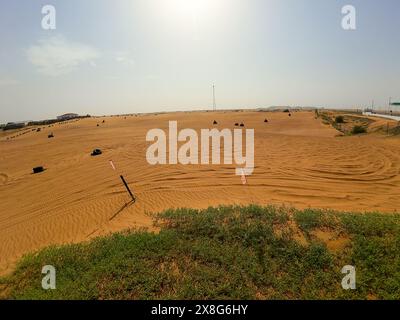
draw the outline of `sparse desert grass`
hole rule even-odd
[[[366,133],[370,125],[374,123],[374,121],[366,117],[352,115],[351,113],[341,114],[337,114],[337,112],[328,111],[322,112],[320,114],[323,124],[330,125],[339,131],[346,135],[354,135],[364,133]]]
[[[330,211],[308,209],[304,211],[281,207],[251,205],[244,207],[221,207],[202,210],[187,209],[169,210],[155,216],[156,224],[161,228],[159,233],[150,233],[142,230],[116,234],[86,243],[49,248],[25,257],[12,275],[0,281],[4,292],[3,297],[14,299],[365,299],[369,298],[386,299],[400,299],[400,214],[358,213],[341,213]],[[348,264],[356,266],[357,275],[357,290],[344,291],[341,287],[341,268]],[[41,267],[48,264],[55,265],[57,272],[57,289],[45,291],[41,287]],[[349,241],[339,250],[330,250],[328,242],[343,238]],[[334,235],[332,239],[319,238],[314,235],[318,232]],[[306,243],[301,243],[296,240],[300,233],[306,236]]]
[[[400,121],[399,124],[395,127],[391,129],[390,129],[389,133],[392,135],[400,135]]]

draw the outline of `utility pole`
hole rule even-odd
[[[213,111],[216,111],[216,106],[215,91],[215,85],[213,85]]]

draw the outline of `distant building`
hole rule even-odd
[[[57,116],[57,120],[68,120],[76,118],[80,117],[78,116],[80,115],[73,113],[68,113],[66,114],[62,114],[64,115]]]
[[[11,123],[7,123],[3,128],[4,131],[8,130],[24,128],[25,127],[25,123],[23,122],[9,122]]]

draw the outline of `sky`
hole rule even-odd
[[[395,0],[126,0],[0,0],[0,123],[15,121],[48,119],[67,112],[96,115],[207,109],[212,109],[212,84],[216,87],[217,109],[250,108],[289,105],[339,108],[368,107],[373,99],[376,106],[387,106],[389,98],[400,101],[400,1]],[[42,7],[51,4],[56,8],[56,30],[42,29]],[[342,25],[342,8],[347,4],[356,8],[356,30],[343,30]]]

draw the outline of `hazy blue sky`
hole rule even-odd
[[[106,114],[197,109],[212,108],[212,83],[216,84],[218,108],[247,108],[277,105],[310,105],[332,107],[367,106],[374,98],[377,105],[386,105],[389,97],[400,100],[400,0],[178,0],[0,0],[0,124],[8,121],[49,118],[67,112],[98,115]],[[341,26],[341,8],[348,3],[356,7],[357,13],[357,31],[344,31]],[[56,30],[41,29],[42,5],[53,4],[57,11]]]

